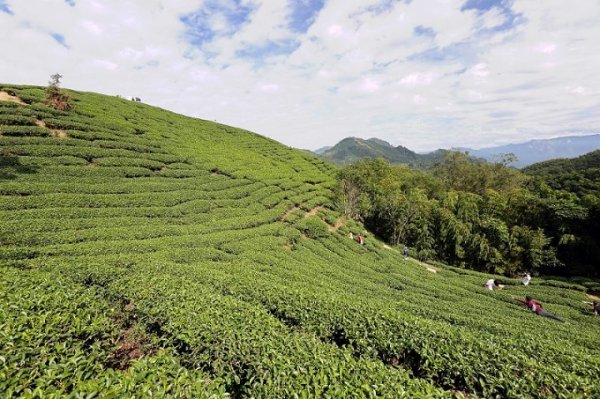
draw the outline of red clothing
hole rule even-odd
[[[525,305],[532,311],[536,313],[543,311],[543,309],[542,304],[532,299],[533,300],[525,301]]]

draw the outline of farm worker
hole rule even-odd
[[[361,233],[359,233],[357,237],[357,241],[360,245],[364,245],[364,241],[363,237]]]
[[[498,289],[502,289],[504,287],[501,283],[500,281],[494,279],[490,279],[483,285],[489,290],[494,290],[494,287],[498,287]]]
[[[352,232],[349,233],[349,238],[352,240],[354,240],[354,236]]]
[[[522,277],[522,284],[526,286],[528,285],[531,280],[531,277],[529,273],[525,273]]]
[[[407,246],[405,245],[403,249],[403,253],[404,259],[407,259],[409,254],[409,250]]]
[[[592,307],[593,317],[598,316],[600,313],[600,303],[596,302],[598,301],[588,302],[584,301],[584,303],[590,304]]]
[[[525,296],[525,301],[519,299],[513,298],[518,302],[526,306],[530,310],[540,316],[545,317],[563,322],[565,321],[551,313],[544,310],[542,303],[538,301],[533,299],[529,296]]]

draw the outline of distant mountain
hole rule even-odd
[[[332,148],[332,146],[325,146],[313,151],[312,152],[318,155],[320,155],[327,151],[328,150]]]
[[[323,158],[338,164],[344,164],[351,163],[360,159],[381,157],[392,163],[407,165],[420,168],[426,168],[443,159],[448,150],[439,150],[426,154],[419,154],[402,146],[394,146],[383,140],[375,138],[371,138],[366,140],[354,137],[350,137],[342,140],[334,146],[320,153],[314,151]]]
[[[538,140],[533,140],[523,143],[478,149],[460,148],[455,149],[463,152],[468,151],[470,155],[492,161],[496,161],[501,154],[512,153],[516,155],[519,160],[511,165],[520,168],[534,163],[559,158],[573,158],[595,150],[600,149],[600,134],[584,136],[567,136],[550,139]]]

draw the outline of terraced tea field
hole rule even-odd
[[[600,396],[600,319],[590,316],[584,286],[537,279],[527,288],[510,279],[504,291],[488,292],[481,286],[490,276],[440,265],[430,270],[368,235],[364,247],[347,238],[363,229],[334,210],[331,196],[336,170],[311,155],[243,130],[182,116],[142,104],[97,94],[72,92],[75,109],[65,113],[43,106],[43,89],[1,84],[0,110],[0,397],[23,397],[332,398],[402,398],[473,397],[496,398],[588,398]],[[515,305],[511,297],[528,294],[544,302],[547,309],[568,321],[563,323],[538,317]]]

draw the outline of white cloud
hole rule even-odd
[[[541,43],[534,48],[534,51],[541,53],[548,54],[550,54],[554,52],[557,48],[557,44],[549,42],[544,42],[546,43]]]
[[[98,36],[102,34],[103,30],[97,24],[92,21],[88,20],[85,20],[81,21],[81,26],[91,33]]]
[[[92,64],[101,68],[109,70],[114,70],[118,68],[118,64],[115,63],[111,61],[102,59],[92,60]]]
[[[181,17],[202,8],[203,0],[143,1],[79,1],[73,8],[62,2],[8,0],[13,16],[0,12],[0,49],[6,62],[0,63],[2,81],[45,85],[51,73],[61,72],[66,87],[109,94],[135,95],[150,103],[182,113],[246,128],[274,138],[286,144],[304,148],[315,148],[332,144],[347,136],[377,137],[418,150],[467,145],[476,146],[542,137],[592,128],[600,130],[600,79],[597,73],[600,62],[600,3],[594,0],[563,1],[547,0],[543,5],[530,1],[516,1],[510,4],[519,24],[507,29],[510,13],[497,6],[481,14],[473,10],[461,12],[462,1],[432,1],[392,2],[393,8],[381,13],[371,12],[365,0],[328,0],[306,33],[297,34],[288,29],[289,2],[257,0],[247,22],[234,34],[221,36],[199,49],[186,42]],[[254,49],[263,58],[238,57],[239,52]],[[216,17],[210,22],[213,29],[230,29]],[[52,38],[52,32],[63,36],[69,50]],[[268,45],[274,46],[272,56],[267,56]],[[233,1],[221,5],[235,7]]]
[[[402,85],[411,87],[413,86],[430,85],[436,77],[436,74],[431,72],[426,72],[422,73],[413,73],[405,76],[398,82]]]

